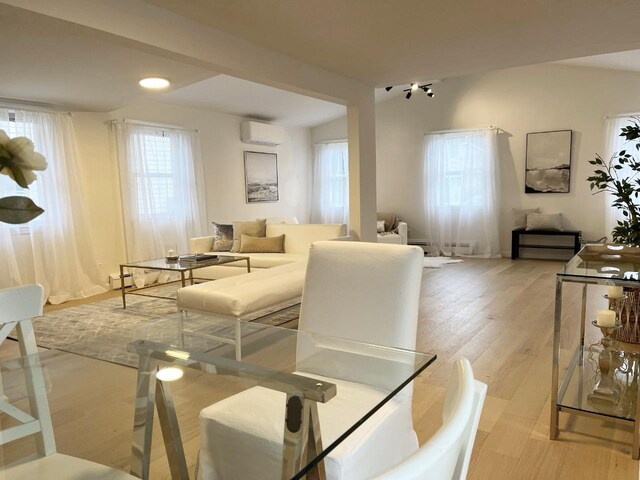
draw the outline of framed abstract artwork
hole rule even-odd
[[[553,131],[528,133],[526,142],[525,193],[568,193],[570,188],[571,151],[572,141],[572,130]]]
[[[272,153],[245,151],[244,156],[246,195],[246,203],[275,202],[279,201],[277,154]]]

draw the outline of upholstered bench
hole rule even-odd
[[[208,314],[217,317],[241,320],[259,316],[259,312],[288,307],[300,303],[306,270],[306,261],[300,261],[257,271],[247,274],[228,277],[179,289],[177,295],[177,304],[179,311],[179,325],[180,331],[184,331],[184,323],[190,311]],[[236,356],[239,360],[241,355],[239,342],[240,326],[238,323],[235,338],[226,342],[236,345]],[[192,335],[197,333],[187,332]]]

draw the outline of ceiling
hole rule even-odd
[[[138,86],[138,80],[144,76],[157,75],[170,78],[174,89],[201,80],[216,73],[158,56],[108,40],[91,29],[0,4],[0,66],[0,97],[7,99],[27,100],[70,110],[109,111],[125,105],[133,100],[154,95]]]
[[[296,126],[303,127],[309,127],[324,123],[328,121],[346,114],[346,108],[340,105],[224,75],[219,75],[212,78],[207,79],[162,95],[157,98],[161,101],[199,108],[207,108],[217,111],[265,121],[288,127]]]
[[[408,2],[397,0],[233,0],[144,0],[180,15],[333,72],[379,87],[495,69],[640,48],[640,36],[636,33],[640,17],[640,2],[633,0],[541,0],[531,1],[495,0],[480,2],[476,0],[436,0]]]
[[[640,2],[628,0],[579,0],[520,2],[494,0],[490,2],[433,0],[409,3],[392,0],[235,0],[231,2],[224,0],[144,0],[149,3],[331,71],[380,87],[515,65],[529,64],[616,49],[640,48],[640,38],[634,30],[640,16]],[[0,3],[0,63],[0,100],[17,99],[70,110],[111,111],[140,99],[155,98],[161,101],[271,121],[284,126],[314,126],[345,114],[342,106],[224,75],[190,64],[93,29]],[[570,64],[640,70],[640,55],[637,51],[565,61]],[[137,85],[139,78],[149,75],[164,76],[172,80],[171,90],[165,93],[146,92]],[[376,100],[381,101],[403,93],[397,88],[390,92],[376,91]]]
[[[561,61],[557,63],[580,66],[631,71],[636,72],[640,72],[640,50],[629,51],[578,58]]]

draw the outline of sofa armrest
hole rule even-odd
[[[402,242],[403,246],[408,244],[408,226],[406,222],[399,221],[397,226],[398,234],[400,235]]]
[[[204,237],[197,237],[189,239],[189,253],[201,253],[212,252],[213,246],[214,236],[206,236]]]

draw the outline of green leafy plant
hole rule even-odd
[[[35,171],[43,171],[48,167],[44,156],[39,153],[35,152],[33,142],[25,137],[18,137],[11,139],[4,131],[0,129],[0,173],[9,176],[22,188],[28,188],[36,179]],[[43,213],[43,209],[37,206],[30,198],[23,196],[8,196],[0,199],[0,222],[15,224],[27,223]]]

